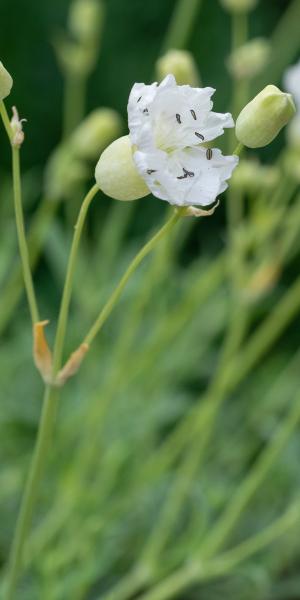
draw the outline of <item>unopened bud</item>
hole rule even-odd
[[[266,66],[269,60],[271,51],[271,47],[269,42],[263,38],[257,38],[238,48],[232,52],[228,59],[227,64],[229,70],[232,76],[237,79],[249,79],[254,77],[260,73]]]
[[[13,84],[13,80],[11,76],[7,70],[5,68],[2,62],[0,60],[0,101],[1,101],[9,95]]]
[[[144,181],[140,176],[134,164],[133,157],[133,150],[129,136],[123,136],[115,141],[106,148],[100,157],[96,167],[95,174],[96,181],[100,189],[107,195],[115,199],[128,201],[141,198],[149,194],[150,192]]]
[[[232,13],[245,13],[249,12],[255,8],[258,2],[258,0],[221,0],[221,3],[223,7],[224,8],[228,11]]]
[[[96,38],[99,36],[103,20],[104,7],[101,0],[74,0],[71,5],[69,16],[69,29],[72,35],[79,41],[84,43]]]
[[[294,102],[291,94],[283,93],[275,85],[268,85],[250,102],[245,106],[239,115],[236,122],[236,137],[241,143],[250,148],[264,147],[274,140],[280,131],[295,114],[296,110]]]
[[[173,74],[178,85],[183,85],[187,84],[193,87],[199,87],[201,82],[199,71],[193,56],[190,52],[183,50],[169,50],[166,54],[159,58],[156,64],[157,79],[162,80],[169,74]]]
[[[105,147],[121,134],[122,130],[122,119],[116,111],[108,108],[99,108],[90,113],[76,129],[70,139],[69,144],[75,156],[81,159],[88,160],[96,160]]]

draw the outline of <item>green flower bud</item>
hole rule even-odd
[[[187,84],[193,87],[199,87],[201,82],[200,75],[195,61],[193,56],[190,52],[183,50],[171,50],[157,60],[156,69],[158,79],[162,80],[169,74],[173,74],[178,85],[183,85]]]
[[[74,0],[71,5],[70,9],[68,26],[71,33],[77,40],[84,43],[98,37],[102,25],[104,9],[102,1],[96,0]]]
[[[249,12],[257,6],[258,0],[221,0],[221,3],[224,8],[228,11],[232,13],[245,13]]]
[[[245,106],[239,115],[236,122],[236,137],[241,143],[250,148],[264,147],[274,140],[280,131],[296,113],[295,105],[291,94],[283,93],[275,85],[268,85],[251,101]]]
[[[70,146],[75,156],[81,159],[88,160],[96,160],[105,147],[121,134],[123,126],[122,119],[116,111],[108,108],[99,108],[90,113],[76,129],[70,139]]]
[[[269,60],[271,51],[271,46],[269,42],[262,38],[256,38],[232,52],[228,59],[227,64],[229,70],[232,76],[236,79],[249,79],[259,74],[266,66]]]
[[[1,101],[9,95],[13,84],[13,80],[11,76],[7,70],[5,68],[2,62],[0,60],[0,101]]]
[[[115,199],[128,201],[138,199],[150,194],[148,187],[137,171],[132,158],[133,148],[128,134],[118,139],[108,146],[101,155],[96,167],[95,174],[96,181],[100,189],[107,195]]]

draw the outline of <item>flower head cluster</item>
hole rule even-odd
[[[209,87],[203,88],[193,88],[187,85],[178,86],[173,75],[169,75],[159,84],[145,85],[141,83],[134,84],[129,98],[128,111],[130,137],[133,148],[133,159],[139,173],[155,196],[172,204],[180,206],[208,206],[214,203],[218,195],[227,188],[227,182],[238,162],[238,156],[224,156],[219,149],[208,147],[210,142],[225,132],[223,128],[234,127],[232,115],[213,112],[211,98],[215,90]]]

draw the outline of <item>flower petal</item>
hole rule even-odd
[[[208,150],[202,144],[214,139],[224,133],[224,128],[235,126],[232,117],[229,113],[224,114],[211,111],[213,104],[211,98],[215,90],[209,87],[203,88],[193,88],[188,85],[178,86],[173,75],[169,75],[158,85],[135,84],[132,89],[128,105],[129,128],[131,141],[136,150],[133,156],[137,169],[154,195],[173,204],[181,206],[208,206],[214,203],[218,195],[227,188],[227,181],[238,162],[238,157],[224,156],[218,149]]]
[[[293,95],[297,106],[298,110],[300,110],[300,60],[296,64],[286,70],[284,76],[284,85],[285,89]]]
[[[238,162],[238,156],[223,156],[219,149],[212,149],[212,156],[208,158],[207,150],[202,147],[195,147],[182,150],[176,150],[171,153],[167,153],[159,150],[148,154],[140,151],[135,152],[133,156],[134,161],[140,174],[145,180],[149,188],[154,195],[173,204],[180,206],[208,206],[214,203],[218,195],[227,188],[227,182]]]

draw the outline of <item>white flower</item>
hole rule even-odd
[[[300,107],[300,60],[296,64],[286,70],[283,77],[284,85],[285,89],[293,95],[297,110],[297,113],[290,123],[288,127],[287,134],[287,138],[289,145],[295,148],[300,149],[300,113],[299,115]]]
[[[300,61],[294,65],[286,70],[284,76],[284,83],[285,89],[293,95],[297,109],[300,110]]]
[[[214,203],[218,195],[228,187],[227,182],[238,162],[238,156],[223,156],[219,149],[206,147],[207,143],[224,133],[224,128],[234,127],[232,115],[212,112],[212,104],[211,97],[215,90],[209,87],[203,88],[193,88],[188,85],[178,86],[173,75],[169,75],[159,84],[145,85],[137,82],[131,90],[128,107],[130,138],[134,148],[133,159],[138,171],[153,194],[161,199],[178,206],[208,206]]]

